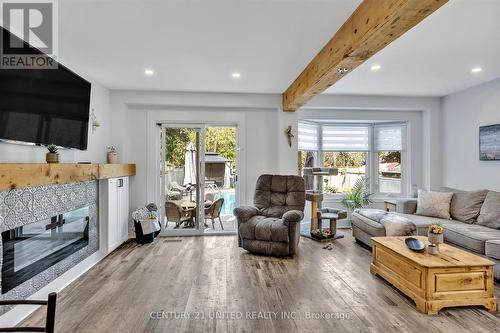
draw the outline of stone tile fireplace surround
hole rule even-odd
[[[92,181],[76,183],[44,186],[6,191],[0,191],[0,233],[9,230],[51,218],[58,215],[76,210],[88,206],[89,221],[88,226],[88,245],[73,253],[14,288],[6,292],[0,291],[0,299],[25,299],[51,282],[99,249],[98,221],[98,181]],[[3,243],[0,237],[0,268],[3,263]],[[8,311],[8,307],[1,307],[0,315]]]

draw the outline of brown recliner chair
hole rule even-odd
[[[254,206],[244,206],[233,209],[238,223],[238,244],[246,250],[255,253],[282,257],[294,255],[300,238],[300,221],[304,218],[305,194],[305,186],[303,178],[298,176],[265,175],[261,175],[257,181],[254,197]]]

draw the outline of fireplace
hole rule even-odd
[[[2,232],[2,246],[3,258],[2,265],[1,292],[4,294],[59,262],[89,245],[89,228],[90,216],[89,207],[84,207],[50,218],[21,226]]]

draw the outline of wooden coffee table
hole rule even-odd
[[[482,257],[446,244],[440,244],[439,249],[440,253],[436,255],[431,255],[426,252],[413,252],[405,244],[405,237],[373,237],[372,262],[370,268],[371,273],[382,277],[412,299],[420,311],[429,314],[435,314],[444,307],[467,306],[483,306],[490,311],[496,311],[497,303],[494,293],[493,262]],[[427,237],[416,237],[428,245]]]

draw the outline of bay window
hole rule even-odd
[[[402,157],[403,153],[406,149],[406,126],[403,124],[378,124],[374,126],[374,133],[375,149],[377,156],[377,174],[378,192],[390,194],[403,194],[402,181],[403,168]]]
[[[298,129],[298,144],[299,154],[298,158],[300,171],[305,167],[310,167],[317,166],[319,143],[318,139],[319,137],[318,129],[319,129],[317,125],[313,123],[301,122]],[[314,186],[314,181],[311,179],[306,179],[305,186],[306,190],[312,190]]]
[[[308,167],[329,167],[338,169],[338,176],[325,176],[323,187],[326,193],[340,193],[349,191],[356,181],[360,178],[370,178],[371,192],[386,195],[403,195],[406,191],[405,182],[406,178],[406,123],[377,123],[359,124],[331,123],[307,121],[300,121],[298,134],[299,159],[299,168]]]

